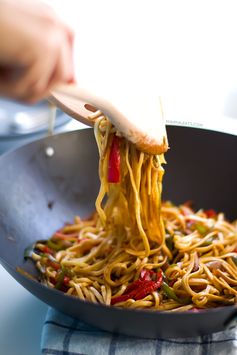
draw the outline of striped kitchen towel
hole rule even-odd
[[[206,336],[191,338],[165,339],[161,338],[153,340],[131,337],[109,333],[67,316],[49,307],[43,329],[41,344],[41,348],[42,354],[53,355],[134,355],[215,355],[237,355],[237,321],[231,324],[225,331]]]

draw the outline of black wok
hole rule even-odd
[[[68,221],[72,221],[74,215],[88,216],[94,208],[94,203],[99,184],[97,171],[98,159],[97,150],[92,129],[58,135],[39,140],[0,157],[0,260],[5,269],[19,282],[34,295],[50,305],[67,314],[109,331],[150,338],[161,337],[185,337],[203,335],[222,330],[237,315],[237,308],[233,306],[222,307],[198,313],[184,312],[179,314],[162,312],[126,310],[89,303],[64,294],[59,291],[50,289],[16,271],[18,266],[35,275],[35,269],[30,261],[25,262],[23,258],[24,249],[34,241],[47,238],[59,227]],[[237,136],[192,128],[168,127],[168,136],[172,148],[166,155],[168,163],[164,183],[164,198],[179,203],[189,200],[195,201],[197,207],[212,208],[226,212],[227,217],[231,219],[237,217]],[[55,152],[52,156],[46,155],[47,147],[52,147]]]

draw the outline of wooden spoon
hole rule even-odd
[[[92,127],[94,123],[93,114],[90,118],[90,113],[96,110],[96,107],[103,112],[122,135],[137,146],[137,148],[144,152],[151,154],[160,154],[166,152],[168,148],[168,143],[165,125],[161,107],[155,108],[156,116],[152,115],[152,110],[147,109],[147,112],[141,112],[139,108],[139,103],[134,104],[133,107],[135,108],[131,115],[131,109],[128,109],[126,105],[122,108],[119,109],[106,100],[80,88],[74,84],[68,85],[60,85],[51,92],[51,95],[48,100],[70,116],[83,123]],[[161,104],[156,102],[156,106]]]

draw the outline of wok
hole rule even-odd
[[[65,313],[108,331],[149,338],[164,337],[187,337],[207,334],[223,330],[226,326],[237,314],[237,306],[226,306],[197,313],[187,312],[179,313],[121,309],[85,302],[56,290],[50,289],[16,270],[19,266],[31,274],[36,275],[36,271],[31,261],[24,261],[23,254],[25,248],[38,239],[45,239],[66,222],[72,221],[74,215],[88,216],[94,209],[94,202],[98,191],[99,183],[97,171],[98,163],[97,149],[92,129],[88,129],[54,136],[39,140],[4,155],[0,159],[0,260],[5,269],[20,283],[34,295],[53,307]],[[231,219],[237,216],[236,202],[237,196],[237,136],[194,128],[168,127],[168,136],[172,148],[166,155],[168,163],[165,176],[163,198],[179,203],[189,200],[195,201],[196,207],[213,208],[219,211],[225,211],[227,217]]]

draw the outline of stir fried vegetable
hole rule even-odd
[[[140,278],[128,286],[123,294],[124,295],[113,297],[111,300],[111,304],[113,305],[120,302],[123,302],[129,299],[139,300],[142,299],[152,292],[157,290],[161,285],[163,276],[162,275],[162,270],[157,273],[151,270],[147,270],[143,269],[141,273]]]
[[[115,135],[113,135],[112,142],[110,150],[108,168],[108,182],[111,183],[119,183],[120,179],[120,165],[121,161],[120,152],[120,144],[121,138]]]

